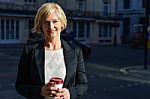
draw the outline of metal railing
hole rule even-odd
[[[115,13],[110,13],[112,12],[108,13],[101,12],[91,11],[87,11],[75,10],[65,9],[65,11],[68,16],[73,16],[71,17],[76,16],[86,17],[90,17],[94,18],[92,17],[97,18],[106,18],[111,19],[118,18],[118,15]]]

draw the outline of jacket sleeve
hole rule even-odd
[[[77,65],[75,79],[75,86],[69,88],[70,93],[71,97],[71,99],[79,99],[79,97],[86,93],[87,89],[88,89],[87,84],[88,83],[85,70],[83,57],[82,52],[81,48],[80,50],[79,48],[77,51],[76,49],[77,55]]]
[[[42,99],[42,95],[41,97],[40,95],[42,85],[34,85],[29,82],[30,80],[30,72],[29,67],[31,63],[31,52],[29,52],[29,50],[25,47],[24,47],[21,55],[20,58],[18,66],[18,70],[17,75],[16,82],[15,86],[17,91],[20,95],[34,99]]]

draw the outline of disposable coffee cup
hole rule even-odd
[[[50,79],[50,82],[53,82],[55,87],[59,89],[61,89],[63,87],[63,83],[64,83],[63,79],[58,77],[54,77]]]
[[[52,77],[49,82],[47,86],[49,87],[53,87],[51,86],[58,88],[56,89],[61,89],[63,87],[63,83],[64,83],[63,79],[59,77]],[[55,99],[59,98],[54,95],[50,95],[50,96],[44,98],[47,99],[54,99],[55,96]],[[60,91],[55,91],[58,92]]]

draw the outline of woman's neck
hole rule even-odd
[[[62,48],[61,41],[60,39],[53,39],[51,40],[46,40],[45,43],[45,49],[48,50],[58,50]]]

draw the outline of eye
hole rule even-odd
[[[59,20],[54,20],[53,23],[57,23],[58,21]]]
[[[45,24],[46,24],[50,23],[47,21],[42,22]]]
[[[50,22],[48,21],[44,21],[43,24],[47,26],[48,25],[50,25]]]

